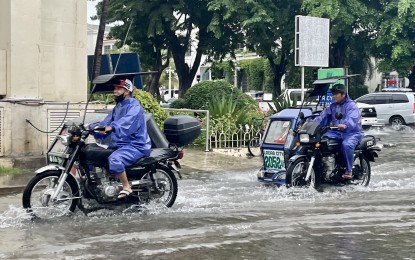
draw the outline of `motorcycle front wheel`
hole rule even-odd
[[[165,205],[167,207],[171,207],[174,203],[176,199],[178,191],[178,187],[177,180],[173,172],[167,167],[159,164],[156,168],[156,172],[153,175],[156,185],[152,184],[147,191],[138,193],[141,201],[146,201],[151,202],[151,201]]]
[[[308,187],[317,188],[315,174],[314,169],[311,170],[311,175],[308,181],[305,180],[306,178],[309,162],[306,158],[302,157],[296,160],[290,164],[287,170],[286,177],[286,186],[289,187]]]
[[[51,198],[58,184],[58,182],[61,172],[57,171],[48,171],[35,176],[35,177],[30,180],[24,191],[22,200],[23,206],[32,216],[44,219],[59,217],[63,216],[74,211],[78,203],[78,199],[74,199],[79,193],[78,187],[71,178],[67,178],[61,190],[56,197],[55,201],[51,201]]]

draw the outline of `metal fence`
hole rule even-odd
[[[243,148],[248,146],[249,140],[255,136],[261,134],[258,125],[250,125],[246,124],[238,127],[220,127],[215,130],[210,126],[210,115],[208,110],[179,109],[165,108],[165,109],[170,115],[174,113],[177,114],[185,114],[195,116],[198,114],[203,114],[203,116],[198,116],[202,121],[202,130],[205,135],[205,142],[204,144],[206,153],[212,149],[239,148]]]

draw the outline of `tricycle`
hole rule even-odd
[[[312,186],[317,188],[320,183],[339,184],[347,184],[352,183],[367,186],[370,180],[371,174],[370,162],[375,160],[380,149],[376,144],[376,139],[372,136],[365,136],[355,150],[355,160],[353,168],[354,179],[349,181],[343,181],[340,177],[344,171],[344,163],[340,149],[340,143],[324,138],[323,135],[327,129],[318,127],[318,123],[312,122],[313,118],[319,115],[320,111],[302,107],[298,108],[287,108],[271,116],[265,132],[261,148],[263,159],[263,165],[257,174],[258,181],[267,184],[273,184],[279,186],[284,185],[288,187],[297,186]],[[339,77],[333,77],[317,80],[313,82],[314,87],[308,94],[309,97],[318,97],[318,100],[324,100],[329,90],[330,85],[342,79],[347,79],[355,75],[347,75]],[[318,103],[316,107],[323,108]],[[337,115],[340,120],[343,115]],[[331,126],[332,131],[336,126]]]

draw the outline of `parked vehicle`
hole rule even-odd
[[[152,143],[152,148],[150,156],[141,158],[133,165],[125,169],[134,194],[127,201],[121,202],[116,197],[122,189],[122,185],[117,178],[109,174],[108,156],[112,153],[112,149],[106,149],[95,143],[87,143],[88,137],[93,130],[85,128],[85,123],[89,124],[98,121],[97,115],[93,115],[94,121],[89,122],[85,118],[64,124],[59,134],[53,142],[47,153],[47,165],[37,170],[25,188],[22,199],[23,207],[34,216],[41,218],[48,218],[61,216],[75,211],[77,207],[85,212],[89,211],[84,206],[83,201],[87,200],[111,207],[124,204],[128,206],[151,202],[160,203],[170,208],[175,202],[178,190],[177,180],[174,172],[180,176],[180,165],[179,161],[183,156],[183,146],[193,141],[199,135],[201,128],[198,120],[189,116],[170,116],[164,123],[164,135],[160,130],[151,115],[146,115],[148,132]],[[106,75],[98,76],[94,81],[95,86],[92,93],[97,93],[99,89],[108,91],[117,78],[125,78],[124,74],[119,75]],[[100,116],[105,117],[106,113]]]
[[[318,188],[322,183],[333,184],[357,184],[365,186],[369,184],[371,176],[371,171],[370,162],[374,162],[380,149],[376,144],[376,140],[374,136],[369,135],[364,137],[355,150],[353,169],[353,180],[343,180],[341,176],[345,173],[345,164],[344,157],[341,151],[341,141],[330,139],[322,136],[328,130],[339,130],[336,126],[321,127],[319,122],[306,121],[298,131],[298,136],[299,144],[293,149],[302,149],[289,159],[289,165],[286,176],[286,184],[288,187],[307,186]],[[335,116],[339,121],[343,116],[339,111]],[[306,116],[301,116],[302,120],[307,120]]]
[[[367,94],[355,100],[359,103],[362,103],[371,105],[375,107],[377,113],[378,123],[390,125],[395,128],[399,129],[402,125],[413,124],[415,123],[415,101],[414,92],[400,92],[398,89],[394,91],[386,91]]]
[[[373,126],[380,126],[383,124],[379,124],[375,107],[372,105],[370,105],[362,103],[356,103],[360,110],[361,114],[361,121],[363,129],[368,129]]]
[[[169,108],[172,103],[178,99],[179,98],[171,98],[169,99],[165,102],[160,101],[160,106],[165,108]]]

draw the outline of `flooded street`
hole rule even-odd
[[[370,130],[366,133],[382,138],[380,142],[385,145],[376,162],[372,164],[372,179],[369,187],[326,187],[322,193],[307,189],[281,189],[261,186],[256,179],[256,173],[262,162],[257,158],[250,159],[200,152],[197,159],[183,158],[184,170],[183,179],[179,181],[179,191],[176,203],[169,209],[149,205],[140,210],[97,211],[86,216],[77,210],[75,216],[45,221],[30,221],[21,206],[21,193],[0,197],[0,259],[238,259],[391,259],[415,259],[415,159],[415,130],[407,128],[402,131],[385,130]],[[203,169],[194,169],[197,164],[203,165]]]

